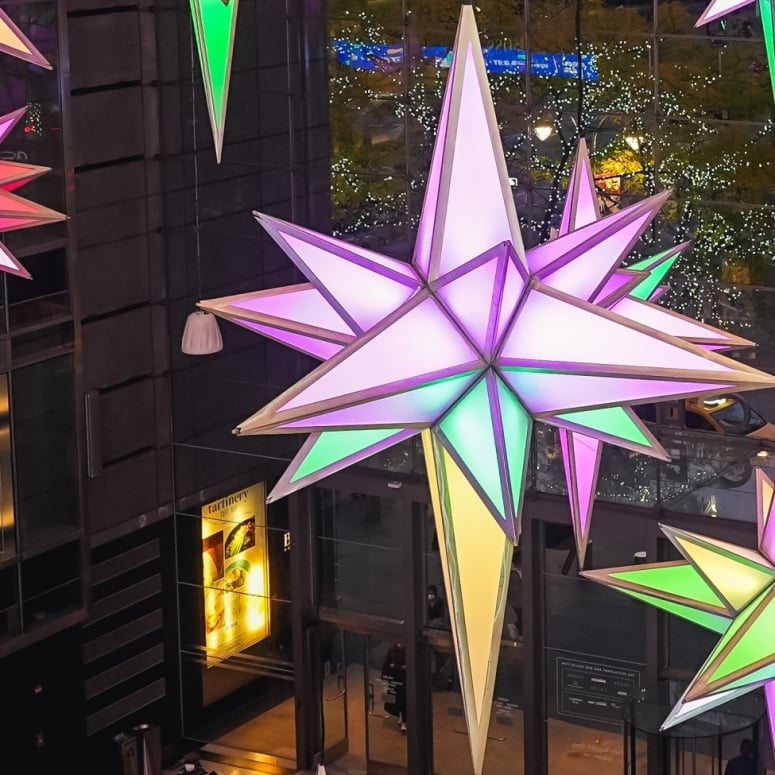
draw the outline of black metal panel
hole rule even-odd
[[[73,150],[75,167],[143,155],[145,148],[144,129],[142,119],[143,98],[142,89],[138,86],[72,96],[71,102],[73,134],[82,139]]]
[[[156,417],[154,401],[154,388],[152,379],[145,379],[111,391],[101,394],[102,444],[103,464],[107,465],[112,461],[143,449],[155,446],[156,435],[155,431]]]
[[[114,579],[129,571],[146,563],[156,560],[160,554],[160,543],[158,539],[152,539],[116,556],[104,560],[94,565],[92,569],[92,580],[95,585]]]
[[[95,602],[90,613],[90,622],[95,622],[112,615],[122,612],[138,603],[161,593],[161,577],[158,573],[133,584],[130,584],[116,592]]]
[[[149,230],[147,202],[139,198],[85,211],[79,215],[79,247],[86,247],[92,245],[110,243],[129,237],[143,234]],[[131,267],[125,268],[131,271]]]
[[[106,388],[142,376],[152,373],[153,363],[151,344],[152,336],[152,322],[150,309],[146,307],[85,324],[83,328],[84,360],[84,384],[90,388]]]
[[[83,656],[85,664],[105,656],[119,647],[160,629],[163,625],[163,612],[160,608],[140,618],[135,619],[105,635],[84,644],[83,649]]]
[[[161,506],[171,501],[171,489],[169,481],[169,449],[161,449],[146,452],[106,467],[100,476],[90,481],[86,494],[86,508],[91,535],[116,526],[139,515],[154,511]]]
[[[158,163],[151,160],[140,159],[104,167],[80,171],[75,175],[75,197],[80,219],[85,211],[128,200],[142,198],[149,192],[158,193],[160,182],[158,176]],[[78,237],[80,245],[91,244],[91,240],[84,238],[82,224],[79,220]]]
[[[144,234],[109,244],[80,250],[78,271],[81,294],[81,312],[84,319],[147,302],[151,294],[148,260],[148,237]]]
[[[126,11],[74,17],[69,20],[71,84],[73,90],[130,81],[139,81],[141,76],[139,12],[135,9]]]
[[[152,683],[138,690],[116,702],[86,717],[86,727],[87,735],[93,735],[111,725],[145,708],[155,702],[164,698],[166,694],[166,683],[164,678],[159,678]]]
[[[68,13],[83,11],[108,10],[125,6],[128,4],[120,0],[67,0],[67,7]]]
[[[85,683],[85,699],[90,700],[111,689],[117,684],[129,677],[133,677],[162,663],[164,659],[164,646],[159,643],[137,654],[115,666],[88,678]]]

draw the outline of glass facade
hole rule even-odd
[[[84,618],[84,553],[77,436],[75,331],[71,292],[70,260],[72,249],[67,221],[62,220],[30,228],[15,228],[0,235],[4,245],[33,276],[30,280],[3,272],[0,278],[0,447],[0,497],[2,517],[0,556],[3,596],[0,630],[0,647],[4,654],[33,639]],[[49,1],[6,5],[3,10],[52,66],[52,70],[3,53],[0,65],[0,116],[24,111],[2,141],[0,160],[33,167],[28,179],[2,186],[14,195],[64,214],[71,210],[65,184],[69,157],[65,147],[66,119],[62,93],[61,7]],[[20,168],[7,168],[9,174]]]
[[[476,9],[515,201],[528,247],[555,237],[576,144],[585,138],[591,155],[600,210],[608,214],[669,186],[674,198],[631,253],[633,261],[690,238],[694,245],[674,270],[663,304],[751,339],[761,347],[732,355],[772,371],[770,298],[773,207],[767,169],[773,154],[770,92],[761,30],[753,6],[707,28],[694,29],[700,3],[560,3],[532,1],[518,4],[480,2]],[[297,699],[304,686],[311,688],[321,705],[288,715],[289,697],[278,697],[272,712],[286,723],[277,740],[294,741],[297,767],[321,749],[332,771],[468,773],[472,772],[436,536],[423,483],[425,468],[420,444],[411,440],[289,500],[304,516],[292,530],[287,604],[294,622],[291,666]],[[620,773],[626,765],[657,771],[665,751],[648,736],[621,737],[626,698],[663,681],[686,681],[707,653],[708,635],[594,585],[578,576],[557,432],[539,424],[531,442],[524,534],[512,571],[485,760],[485,773]],[[401,259],[411,256],[459,6],[455,3],[330,1],[325,18],[328,135],[308,131],[315,144],[324,136],[328,148],[300,166],[330,199],[332,227],[324,216],[324,230]],[[756,468],[772,471],[770,419],[775,419],[771,390],[729,399],[727,416],[716,415],[713,402],[673,402],[640,410],[672,458],[669,464],[607,446],[603,454],[587,569],[669,558],[656,520],[753,543]],[[235,347],[212,362],[187,366],[175,374],[180,414],[176,468],[189,493],[206,482],[195,472],[222,471],[245,483],[259,469],[272,481],[300,445],[294,437],[227,438],[223,422],[242,419],[312,367],[309,361],[229,328]],[[261,155],[261,167],[280,207],[269,196],[267,211],[315,228],[326,208],[295,212],[289,197],[303,174],[292,166],[282,172]],[[203,275],[218,295],[284,284],[284,258],[255,230],[249,239],[261,241],[263,276],[232,283],[228,273]],[[680,756],[709,768],[711,752],[702,746]],[[723,760],[731,758],[747,728],[723,741]],[[231,397],[216,412],[197,411],[215,394]],[[278,746],[257,736],[252,748],[279,757]],[[184,529],[190,516],[178,516],[178,535]],[[190,605],[202,605],[198,588]],[[293,565],[300,542],[307,548]]]
[[[289,774],[321,760],[334,772],[471,774],[471,762],[447,599],[419,441],[414,438],[275,504],[241,512],[242,492],[270,490],[303,442],[300,436],[232,436],[231,429],[313,368],[314,361],[242,328],[221,323],[224,350],[201,359],[179,352],[182,327],[197,301],[302,281],[294,267],[249,215],[254,209],[410,260],[460,5],[450,0],[288,0],[240,4],[222,164],[216,167],[187,2],[163,0],[137,29],[84,46],[79,31],[98,10],[42,1],[2,6],[53,65],[53,71],[0,55],[0,116],[26,106],[27,112],[0,146],[0,160],[51,167],[17,193],[80,219],[3,233],[0,238],[33,275],[32,281],[0,273],[0,655],[83,621],[74,644],[84,663],[85,729],[113,755],[112,734],[134,722],[161,722],[171,762],[188,745],[219,761],[257,763]],[[588,143],[600,211],[608,214],[667,187],[674,196],[632,252],[631,262],[691,239],[660,303],[756,342],[732,356],[775,374],[773,106],[761,24],[754,4],[698,29],[702,2],[481,1],[476,9],[514,199],[527,247],[555,237],[577,142]],[[627,697],[690,680],[715,641],[708,633],[601,588],[578,575],[557,431],[539,424],[531,438],[523,538],[511,569],[484,765],[486,775],[677,772],[673,752],[648,730],[622,736]],[[756,470],[775,475],[775,390],[709,400],[670,402],[638,409],[672,459],[664,462],[605,446],[586,569],[677,558],[658,531],[658,521],[750,546],[755,544]],[[680,749],[685,772],[712,773],[750,734],[771,770],[765,724],[739,725],[721,742]],[[136,66],[98,78],[95,61],[134,39],[139,40]],[[72,104],[79,101],[127,128],[111,157],[104,131]],[[134,144],[133,121],[153,138]],[[117,101],[104,101],[116,81]]]

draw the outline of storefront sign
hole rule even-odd
[[[202,535],[205,638],[209,666],[267,637],[270,631],[268,558],[264,483],[260,483],[202,506]]]
[[[583,718],[592,721],[617,724],[621,721],[623,707],[627,698],[638,692],[641,686],[641,671],[637,664],[568,652],[556,652],[555,662],[556,670],[557,715]]]

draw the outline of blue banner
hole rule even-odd
[[[343,64],[357,69],[391,71],[403,63],[403,46],[399,44],[364,44],[338,39],[333,42],[338,60]],[[533,53],[531,57],[531,74],[544,77],[578,78],[579,58],[574,54]],[[486,69],[489,73],[508,74],[522,74],[526,72],[527,64],[527,52],[521,49],[487,48],[483,50]],[[423,48],[423,57],[432,61],[437,68],[449,68],[451,63],[452,49],[442,46],[428,46]],[[599,77],[594,56],[583,54],[581,58],[582,78],[586,81],[597,81]]]

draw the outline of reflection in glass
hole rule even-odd
[[[315,509],[319,518],[318,562],[320,603],[324,606],[402,620],[404,610],[402,525],[404,517],[402,500],[336,490],[315,489]]]
[[[22,543],[25,549],[54,542],[78,525],[77,466],[75,435],[72,356],[67,355],[15,370],[11,377],[11,409],[13,418],[17,492],[17,518],[20,524]]]

